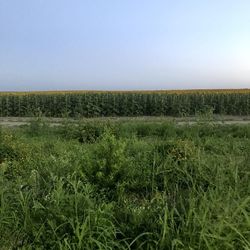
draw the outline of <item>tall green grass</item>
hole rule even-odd
[[[1,129],[0,142],[0,249],[7,249],[218,249],[250,249],[250,126],[231,125],[225,126],[202,122],[192,125],[177,126],[174,122],[143,122],[139,121],[115,122],[82,122],[72,124],[66,121],[62,126],[51,128],[38,119],[29,125],[15,130]]]

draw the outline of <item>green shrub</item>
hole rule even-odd
[[[119,183],[119,182],[123,181],[126,175],[126,165],[127,161],[125,155],[125,149],[126,145],[123,141],[115,139],[115,136],[108,131],[103,134],[100,142],[92,153],[89,166],[83,166],[83,170],[85,174],[88,178],[91,183],[95,185],[100,189],[108,189],[110,192],[115,191]]]
[[[75,136],[81,144],[82,143],[93,143],[98,139],[99,139],[104,132],[105,128],[105,127],[99,124],[91,123],[82,123],[84,124],[80,124],[76,132]]]

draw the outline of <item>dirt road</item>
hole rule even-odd
[[[83,118],[82,121],[105,121],[103,120],[112,121],[135,121],[156,122],[160,122],[173,121],[180,125],[189,124],[197,124],[198,119],[194,117],[176,118],[177,117],[101,117],[99,118]],[[220,124],[228,125],[233,124],[250,124],[250,116],[214,116],[212,121],[215,123]],[[0,126],[7,127],[16,127],[29,124],[29,123],[36,118],[26,117],[0,117]],[[66,120],[63,118],[50,118],[46,117],[41,119],[46,122],[51,126],[57,126],[62,124]],[[67,120],[73,123],[80,120],[71,118]]]

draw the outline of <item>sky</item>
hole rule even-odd
[[[0,91],[55,90],[79,89],[100,90],[169,89],[220,88],[250,88],[250,0],[112,0],[0,0]]]

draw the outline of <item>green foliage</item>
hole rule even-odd
[[[126,145],[125,142],[116,139],[115,136],[108,131],[106,131],[103,135],[101,140],[97,148],[93,152],[91,162],[89,166],[84,168],[84,172],[87,177],[92,184],[98,186],[99,189],[105,189],[111,193],[116,190],[119,184],[125,177],[126,172],[127,162],[125,155],[125,149]]]
[[[158,144],[157,148],[158,150],[162,155],[164,158],[167,155],[174,161],[178,163],[189,160],[194,160],[195,156],[194,153],[195,148],[192,142],[193,141],[183,140],[171,140],[173,141],[168,141],[159,146]]]
[[[17,159],[20,155],[19,150],[17,145],[13,142],[15,139],[13,135],[9,133],[5,133],[1,131],[0,138],[0,163],[4,162],[5,161]]]
[[[48,128],[39,124],[39,133],[31,133],[30,128],[24,127],[14,130],[0,129],[0,240],[2,249],[158,249],[163,250],[184,249],[235,249],[244,250],[250,248],[250,186],[249,182],[250,170],[250,126],[216,125],[202,118],[202,123],[182,126],[167,122],[128,121],[124,122],[87,122],[83,120],[76,124],[67,119],[61,127]]]
[[[17,155],[13,148],[11,146],[1,143],[0,146],[0,163],[4,162],[4,161],[9,159],[13,159],[17,157]]]
[[[33,114],[35,115],[31,120],[29,123],[29,126],[27,128],[28,133],[31,135],[36,135],[36,136],[41,134],[44,133],[45,130],[48,130],[48,123],[46,122],[40,109],[39,109]]]
[[[76,132],[75,136],[78,140],[79,142],[84,143],[93,143],[99,138],[100,138],[103,133],[104,133],[105,127],[97,123],[80,123]]]
[[[75,124],[72,123],[67,120],[62,124],[64,125],[59,128],[59,133],[69,139],[75,139],[79,141],[81,143],[93,143],[97,141],[104,133],[107,128],[108,130],[108,125],[106,124],[95,122],[91,122],[79,120],[79,122]]]
[[[198,114],[203,114],[212,109],[214,114],[237,115],[250,115],[249,91],[218,91],[220,92],[212,91],[193,91],[187,92],[183,91],[171,92],[162,92],[132,92],[128,93],[124,92],[82,92],[71,93],[63,92],[30,94],[28,93],[19,94],[2,93],[0,96],[0,116],[36,116],[38,109],[44,116],[55,117],[92,117],[115,116],[179,116],[183,117]]]

